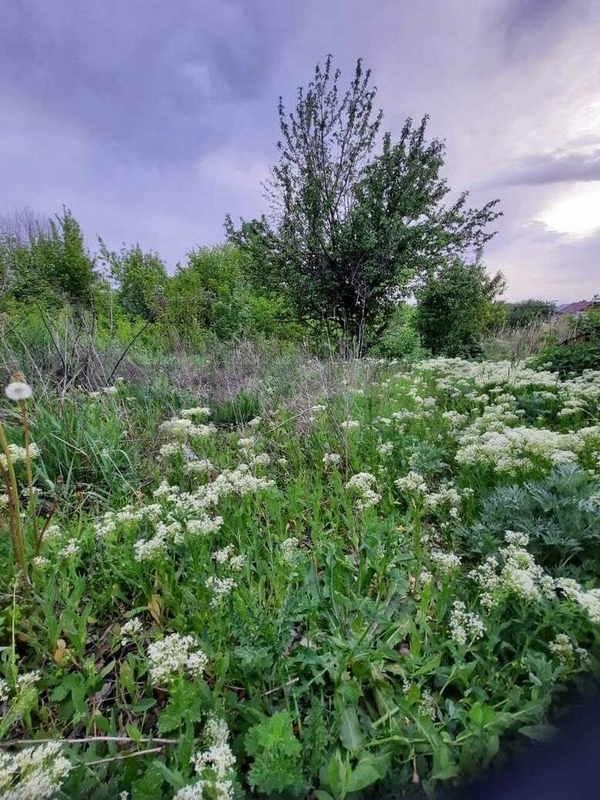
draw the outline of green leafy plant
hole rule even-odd
[[[286,711],[281,711],[250,728],[244,739],[245,752],[254,759],[248,774],[248,779],[252,788],[264,793],[282,792],[285,790],[299,793],[304,785],[301,769],[301,744],[294,734],[291,715]]]

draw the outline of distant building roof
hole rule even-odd
[[[557,312],[563,314],[575,314],[587,311],[595,307],[596,303],[593,301],[583,300],[557,306]]]

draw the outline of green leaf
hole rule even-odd
[[[534,725],[530,725],[524,726],[519,729],[519,732],[530,739],[541,742],[549,742],[555,737],[558,732],[556,728],[548,724],[538,724]]]
[[[163,777],[161,771],[153,761],[146,770],[142,778],[136,781],[132,784],[131,795],[132,800],[154,800],[158,796],[162,796],[162,791]],[[139,761],[139,759],[130,759],[135,760]]]
[[[347,792],[353,792],[360,791],[380,780],[382,776],[377,768],[371,756],[364,756],[358,763],[354,770],[350,773],[347,784]]]
[[[135,713],[143,713],[154,707],[156,704],[156,700],[153,698],[145,698],[136,703],[131,706],[131,710]]]
[[[359,749],[364,739],[364,735],[361,728],[357,713],[355,708],[351,706],[345,706],[342,713],[342,720],[340,736],[340,741],[347,750],[354,754]]]
[[[414,675],[418,676],[423,675],[427,675],[436,671],[440,665],[441,659],[441,655],[438,654],[428,661],[415,671]]]
[[[436,748],[433,754],[433,766],[430,779],[445,780],[454,777],[458,774],[458,767],[453,757],[451,749],[447,746],[443,745]]]
[[[134,725],[128,722],[126,729],[128,736],[135,741],[138,742],[142,739],[142,734],[140,730]]]

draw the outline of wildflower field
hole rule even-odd
[[[435,359],[408,365],[368,359],[302,367],[317,375],[310,392],[300,390],[288,368],[262,381],[260,391],[214,402],[200,389],[180,388],[163,379],[123,380],[97,392],[74,388],[62,393],[16,377],[2,402],[0,634],[0,796],[5,797],[167,798],[306,797],[328,800],[393,791],[408,797],[468,781],[491,763],[550,738],[568,697],[592,689],[598,668],[600,620],[600,372],[589,372],[570,380],[512,363]]]

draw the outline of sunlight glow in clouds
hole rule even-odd
[[[554,231],[580,237],[586,237],[600,230],[600,183],[591,184],[576,184],[571,191],[539,215],[538,220]]]

